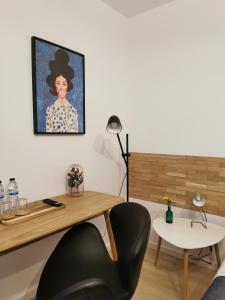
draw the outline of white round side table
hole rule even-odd
[[[162,238],[171,244],[184,250],[183,254],[184,262],[184,275],[183,300],[189,300],[188,289],[188,250],[202,248],[210,246],[214,246],[217,259],[218,266],[220,266],[220,260],[218,248],[218,243],[224,239],[225,233],[225,229],[221,226],[211,223],[207,223],[207,228],[205,228],[199,223],[194,223],[191,227],[191,219],[183,218],[174,218],[173,223],[171,224],[166,223],[164,218],[158,218],[153,221],[153,227],[157,234],[159,235],[158,244],[155,262],[155,265],[157,265],[161,244]]]

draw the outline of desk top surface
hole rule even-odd
[[[51,197],[52,199],[56,199],[65,204],[65,208],[53,211],[49,214],[38,216],[20,223],[7,226],[0,223],[0,255],[11,251],[15,249],[50,235],[68,228],[75,224],[88,220],[89,220],[102,214],[123,201],[122,197],[115,196],[97,192],[86,191],[81,197],[70,197],[66,195]]]
[[[208,228],[204,228],[200,223],[194,223],[192,228],[191,225],[191,219],[185,218],[174,218],[173,223],[171,224],[166,223],[164,218],[159,218],[154,220],[153,226],[158,235],[171,244],[178,247],[185,249],[195,249],[202,248],[214,245],[220,242],[224,238],[225,234],[225,229],[221,226],[211,223],[206,222]]]

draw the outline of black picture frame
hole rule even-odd
[[[85,134],[85,55],[54,43],[35,36],[31,36],[32,62],[32,76],[33,98],[33,122],[34,134],[59,135],[76,135]]]

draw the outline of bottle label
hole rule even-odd
[[[16,191],[11,191],[10,190],[9,195],[18,195],[18,192]]]

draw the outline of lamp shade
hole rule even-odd
[[[203,207],[205,204],[205,198],[199,194],[197,194],[193,199],[193,204],[198,207]]]
[[[120,120],[117,116],[114,115],[110,117],[108,121],[107,126],[106,128],[109,133],[116,134],[121,132],[122,130],[122,126]]]

